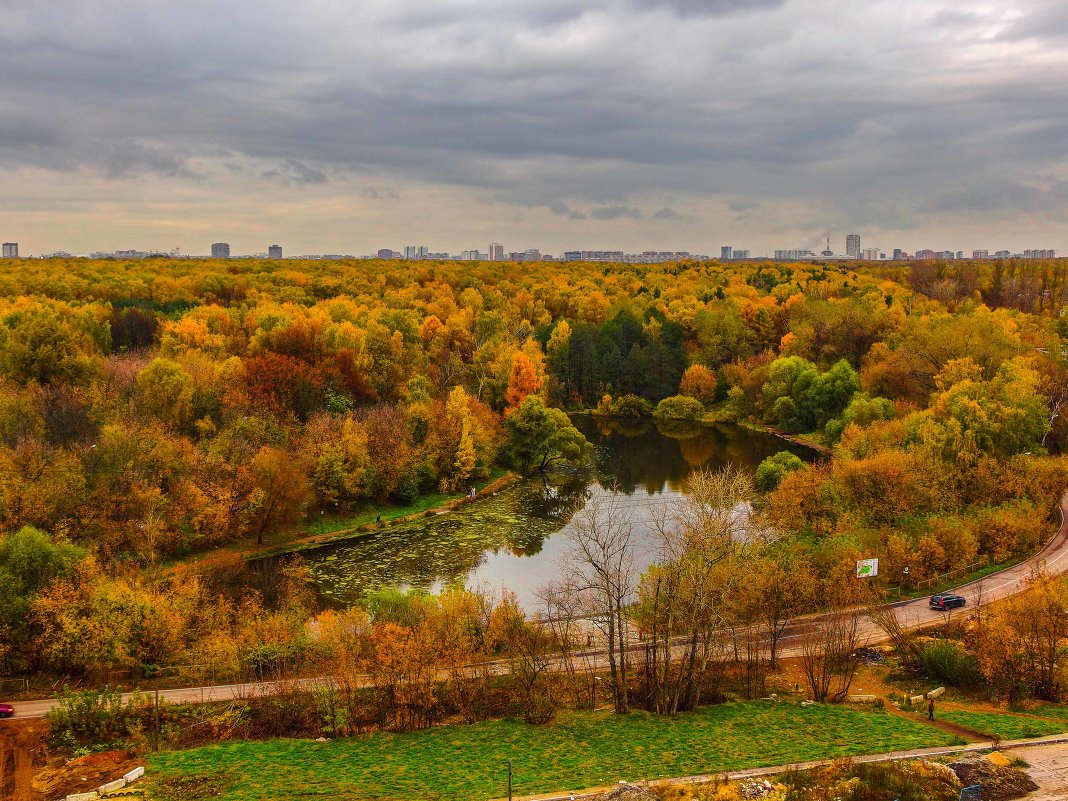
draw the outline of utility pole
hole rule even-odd
[[[508,801],[512,801],[513,788],[512,765],[512,759],[507,759],[508,783]]]
[[[154,692],[154,714],[155,736],[155,751],[159,751],[160,728],[159,707],[159,691],[157,687]]]

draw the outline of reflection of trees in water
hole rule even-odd
[[[702,425],[681,421],[661,421],[581,417],[576,419],[576,425],[595,445],[595,473],[602,486],[616,486],[630,495],[640,487],[650,494],[659,492],[669,485],[679,486],[694,469],[706,466],[718,468],[731,464],[755,470],[762,460],[781,450],[788,450],[799,453],[803,458],[812,456],[804,450],[770,435],[722,425]]]
[[[461,581],[485,561],[487,554],[504,550],[518,557],[531,557],[541,552],[546,538],[566,525],[576,505],[583,497],[591,478],[588,471],[560,471],[543,478],[533,478],[505,489],[494,496],[445,514],[384,528],[365,537],[308,551],[306,555],[316,582],[325,597],[336,602],[349,602],[357,599],[370,589],[386,586],[400,586],[427,589],[438,583]]]
[[[576,504],[584,495],[592,477],[587,470],[567,470],[544,474],[530,481],[533,490],[526,494],[526,508],[521,510],[533,517],[560,522],[561,526],[566,523],[574,509]]]

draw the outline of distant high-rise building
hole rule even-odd
[[[846,255],[851,258],[861,258],[861,242],[860,235],[856,234],[849,234],[846,238]]]
[[[502,244],[498,243],[491,243],[489,247],[489,261],[504,261],[504,249]]]
[[[271,245],[268,249],[268,257],[272,259],[283,259],[283,251],[281,245]]]
[[[5,258],[18,258],[18,243],[2,243],[2,256]]]
[[[972,259],[985,259],[989,258],[989,251],[984,249],[979,250],[972,250]]]
[[[418,258],[419,249],[417,246],[409,245],[404,247],[404,259],[413,259]]]
[[[747,249],[734,249],[732,253],[732,259],[737,260],[748,259],[750,256],[750,251]]]
[[[879,260],[880,256],[880,252],[878,248],[866,248],[861,251],[861,259],[871,261]]]
[[[417,254],[418,258],[427,258],[429,253],[428,247],[424,245],[425,246],[419,246]]]
[[[394,259],[394,253],[391,249],[385,248],[377,251],[377,257],[380,259]]]
[[[211,246],[211,256],[214,258],[230,258],[230,247],[228,243],[223,243],[213,243]]]
[[[727,261],[732,260],[733,256],[733,250],[732,246],[721,246],[721,260]]]
[[[900,248],[895,248],[893,251],[893,260],[898,261],[906,259],[906,253]]]

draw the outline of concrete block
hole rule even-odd
[[[74,794],[66,796],[65,801],[96,801],[99,797],[99,793],[95,790],[90,792]]]
[[[142,777],[146,771],[143,765],[135,768],[123,776],[127,783],[131,783]]]
[[[925,699],[925,695],[919,695],[910,697],[910,703],[915,705],[922,703]]]
[[[119,790],[125,787],[127,783],[126,778],[121,778],[102,785],[98,787],[98,792],[103,793]]]
[[[877,700],[877,696],[872,694],[858,694],[856,695],[851,695],[847,696],[847,702],[852,703],[873,703]]]
[[[927,693],[926,696],[929,699],[933,699],[939,697],[945,693],[945,687],[939,687]]]

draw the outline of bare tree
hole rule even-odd
[[[573,692],[576,706],[582,704],[582,687],[584,683],[588,684],[591,705],[594,694],[594,683],[593,666],[588,658],[583,661],[588,673],[588,682],[580,682],[575,650],[584,637],[581,631],[583,623],[581,594],[566,579],[549,583],[539,588],[536,594],[541,603],[544,614],[544,625],[548,627],[558,650],[559,664],[568,688]]]
[[[584,615],[604,633],[607,644],[615,710],[623,714],[629,710],[628,676],[626,652],[629,626],[624,611],[633,596],[636,573],[634,556],[637,545],[632,523],[625,507],[606,494],[594,494],[576,513],[566,531],[567,543],[562,566],[565,579],[582,600],[581,607]]]
[[[661,559],[646,575],[642,588],[640,610],[652,639],[646,649],[646,677],[650,710],[670,714],[699,704],[701,677],[706,671],[715,645],[713,634],[727,624],[725,597],[738,581],[738,559],[767,535],[758,526],[749,504],[754,491],[749,474],[730,465],[720,471],[700,470],[688,479],[685,495],[675,505],[662,511],[654,522],[661,541]]]
[[[854,653],[861,644],[860,622],[864,614],[864,608],[850,605],[847,599],[840,599],[833,602],[832,611],[812,623],[810,629],[801,639],[801,656],[802,670],[815,702],[838,702],[846,697],[853,680],[857,665]]]
[[[919,661],[920,650],[914,633],[903,627],[894,607],[882,603],[883,598],[878,598],[872,605],[868,611],[868,617],[876,626],[884,631],[903,663],[909,667],[915,667]]]

